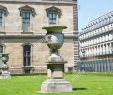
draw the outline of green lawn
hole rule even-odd
[[[73,86],[73,87],[75,90],[74,92],[62,93],[53,93],[43,94],[39,92],[40,90],[41,83],[45,80],[46,80],[46,75],[42,75],[28,76],[13,76],[12,79],[8,80],[0,80],[0,95],[113,95],[113,73],[109,75],[107,72],[107,74],[101,73],[103,74],[99,73],[98,74],[92,73],[88,73],[88,74],[86,73],[84,74],[80,73],[77,73],[73,74],[68,74],[64,77],[69,81],[70,81]]]

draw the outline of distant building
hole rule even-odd
[[[81,71],[86,71],[103,72],[112,72],[113,70],[113,11],[111,12],[110,12],[90,22],[82,31],[79,36],[79,50],[80,60],[80,64],[78,64],[78,70]]]
[[[63,32],[65,36],[64,44],[61,49],[60,53],[64,59],[69,62],[65,65],[65,70],[68,71],[73,71],[78,59],[78,38],[77,34],[78,26],[77,3],[77,0],[0,0],[0,53],[9,53],[9,59],[8,63],[10,70],[11,74],[26,73],[41,73],[46,72],[46,65],[47,59],[49,55],[49,49],[46,44],[44,38],[46,34],[46,30],[44,30],[41,28],[45,26],[56,25],[64,25],[68,27],[68,28],[63,31]]]

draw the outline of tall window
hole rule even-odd
[[[4,32],[4,30],[5,26],[4,28],[5,22],[4,23],[5,20],[5,16],[8,16],[8,12],[7,8],[1,5],[0,6],[0,32]]]
[[[53,12],[49,12],[48,16],[49,18],[49,24],[56,24],[57,14],[58,13]]]
[[[23,32],[30,32],[30,14],[32,14],[28,11],[24,11],[23,13],[22,11],[22,28]]]
[[[3,46],[0,45],[0,53],[3,53]]]
[[[49,22],[48,20],[49,24],[57,24],[58,18],[60,18],[62,13],[61,14],[61,10],[56,7],[53,6],[46,9],[46,10],[48,18]]]
[[[25,45],[23,48],[23,63],[24,61],[23,65],[26,66],[31,66],[31,46],[29,45]]]
[[[0,10],[0,32],[2,32],[3,24],[3,12],[4,11]]]
[[[27,5],[19,8],[20,12],[20,16],[22,17],[22,31],[25,32],[30,32],[30,29],[31,25],[30,24],[32,16],[33,18],[36,14],[36,13],[34,9],[34,8],[31,7]]]

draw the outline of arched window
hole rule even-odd
[[[19,8],[20,12],[20,16],[22,17],[22,28],[23,32],[30,32],[30,22],[31,16],[35,16],[36,14],[35,10],[33,10],[35,9],[31,7],[26,5],[26,6]]]
[[[31,66],[31,46],[29,45],[24,45],[23,48],[23,65],[26,66]]]
[[[49,24],[57,24],[57,19],[61,17],[61,10],[53,6],[51,7],[46,9],[47,15],[49,22]]]
[[[4,28],[3,25],[4,27],[4,17],[7,16],[8,13],[7,8],[1,5],[0,6],[0,32],[3,32]]]

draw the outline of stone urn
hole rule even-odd
[[[64,26],[53,26],[49,27],[44,27],[42,28],[47,30],[47,34],[46,39],[47,45],[50,49],[51,53],[50,57],[48,58],[48,62],[60,62],[64,61],[62,57],[60,55],[58,51],[58,48],[59,50],[62,46],[64,41],[64,34],[62,33],[63,29],[64,29],[68,28]]]
[[[1,74],[0,79],[7,79],[11,78],[10,72],[8,71],[9,67],[7,64],[7,63],[9,59],[9,54],[3,53],[1,53],[0,56],[0,64]]]
[[[51,26],[47,27],[44,27],[42,28],[47,30],[47,34],[45,40],[46,38],[47,46],[49,47],[50,51],[50,55],[47,62],[47,73],[48,79],[42,83],[41,90],[41,92],[48,92],[46,93],[51,92],[70,92],[72,91],[72,87],[70,83],[64,79],[64,64],[68,62],[67,61],[63,61],[65,60],[60,56],[60,54],[58,50],[59,49],[62,47],[64,40],[64,34],[62,33],[63,29],[65,29],[68,27],[64,26]]]

